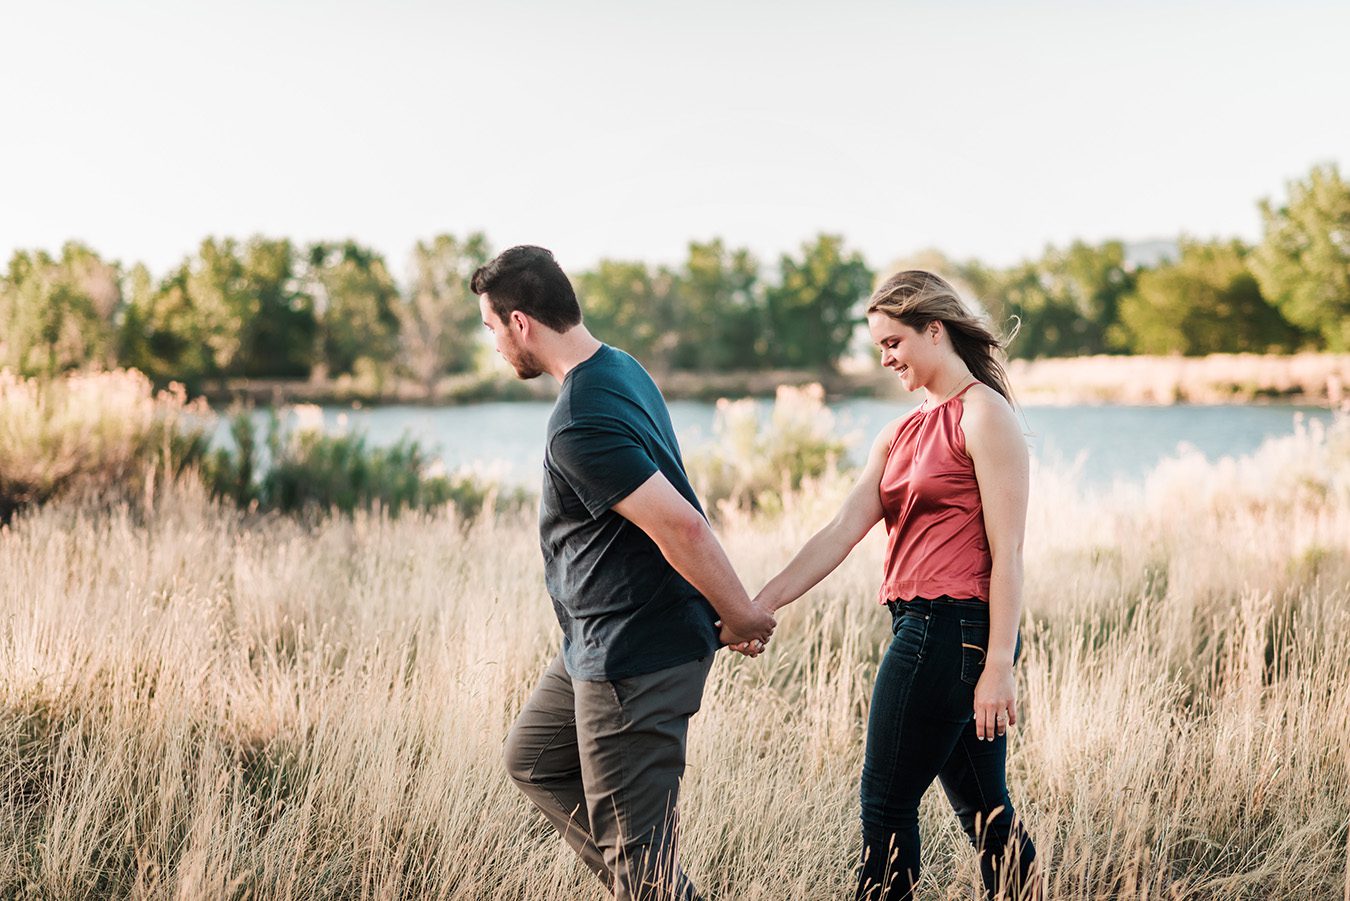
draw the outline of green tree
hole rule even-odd
[[[256,237],[245,244],[243,258],[246,291],[256,299],[253,306],[254,316],[245,323],[240,375],[250,376],[303,377],[309,375],[314,363],[314,348],[317,326],[313,300],[302,289],[298,274],[298,256],[291,242],[285,239],[273,240]]]
[[[842,236],[821,234],[814,241],[802,245],[800,261],[784,254],[780,259],[780,283],[766,291],[767,319],[771,330],[772,354],[775,364],[796,367],[833,367],[847,350],[855,326],[860,318],[862,304],[871,289],[874,275],[859,252],[845,253]]]
[[[1125,297],[1120,304],[1120,325],[1133,353],[1199,355],[1222,352],[1262,352],[1287,350],[1297,342],[1297,333],[1265,298],[1246,264],[1248,248],[1238,241],[1208,243],[1182,240],[1180,260],[1139,274],[1135,291]]]
[[[118,264],[105,262],[93,250],[78,242],[67,242],[57,258],[44,251],[17,251],[11,258],[7,271],[0,279],[0,367],[7,366],[26,376],[49,375],[89,366],[108,368],[115,364],[116,338],[115,320],[122,302]]]
[[[233,239],[208,237],[200,243],[196,256],[186,261],[180,272],[185,293],[198,321],[199,333],[204,341],[211,375],[218,377],[237,373],[243,368],[245,325],[256,313],[254,300],[250,297],[245,281],[238,243]]]
[[[1051,273],[1052,282],[1080,317],[1074,326],[1078,337],[1078,347],[1070,352],[1076,354],[1095,354],[1124,350],[1113,332],[1121,299],[1134,288],[1135,274],[1126,267],[1124,244],[1116,239],[1097,245],[1076,241],[1062,252],[1050,252],[1042,266]]]
[[[1265,236],[1250,260],[1251,268],[1262,289],[1290,323],[1320,337],[1326,348],[1338,352],[1350,351],[1350,185],[1341,176],[1335,163],[1314,167],[1306,179],[1288,184],[1289,198],[1284,205],[1276,207],[1268,199],[1260,203]]]
[[[998,271],[991,277],[986,301],[1006,312],[1005,316],[1017,318],[1017,333],[1008,350],[1010,356],[1032,359],[1045,356],[1067,355],[1075,344],[1078,333],[1077,325],[1081,318],[1073,306],[1051,288],[1050,282],[1036,262],[1025,262],[1016,266]]]
[[[449,235],[440,235],[427,242],[418,242],[412,255],[412,284],[408,298],[396,307],[400,329],[401,354],[405,367],[424,387],[429,397],[433,393],[437,382],[443,375],[473,369],[480,345],[481,321],[478,300],[468,288],[474,271],[488,260],[491,254],[489,243],[481,232],[476,232],[461,240]]]
[[[186,262],[157,284],[143,264],[137,264],[127,276],[128,298],[120,329],[119,358],[122,365],[139,369],[160,387],[171,381],[180,381],[193,393],[200,392],[205,379],[214,374],[214,363],[207,343],[205,321],[193,304],[188,288],[190,266]]]
[[[759,367],[763,364],[768,347],[762,296],[758,285],[759,265],[747,249],[728,249],[719,238],[706,243],[690,242],[687,258],[676,281],[676,329],[678,337],[672,361],[675,368],[718,371]]]
[[[974,264],[965,266],[966,279],[977,284],[981,299],[997,324],[1015,315],[1020,321],[1018,333],[1010,348],[1010,354],[1017,357],[1068,356],[1103,353],[1124,350],[1116,325],[1120,301],[1134,286],[1135,274],[1126,267],[1123,243],[1111,240],[1098,245],[1076,242],[1064,249],[1049,247],[1039,260],[996,271]]]
[[[196,256],[187,263],[184,284],[204,336],[213,376],[276,377],[306,376],[312,366],[315,335],[315,320],[312,300],[300,290],[294,249],[289,241],[254,237],[242,246],[233,239],[205,238]]]
[[[666,267],[653,268],[644,262],[601,260],[594,269],[581,273],[576,281],[587,325],[598,337],[631,353],[647,367],[658,372],[670,370],[679,337],[675,330],[678,276]]]
[[[963,262],[951,261],[949,280],[964,299],[981,308],[997,332],[1004,334],[1011,332],[1013,326],[1002,290],[1003,272],[974,258]]]
[[[317,330],[314,355],[318,376],[365,374],[381,381],[398,353],[398,291],[384,259],[378,252],[351,241],[311,244],[305,252],[304,290],[313,300]]]

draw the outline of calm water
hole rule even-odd
[[[1189,406],[1155,407],[1099,406],[1028,406],[1024,411],[1034,457],[1048,464],[1081,464],[1084,482],[1101,486],[1117,479],[1136,480],[1165,457],[1176,454],[1179,444],[1191,445],[1210,459],[1248,454],[1270,437],[1292,434],[1297,416],[1329,422],[1332,414],[1327,409],[1285,406]],[[439,408],[393,406],[355,410],[342,407],[323,408],[326,430],[363,429],[374,443],[389,443],[406,433],[439,452],[450,472],[469,465],[512,484],[536,486],[542,461],[542,440],[551,402],[511,402]],[[910,408],[892,401],[851,398],[831,405],[839,434],[855,436],[850,456],[856,463],[884,424]],[[677,401],[670,404],[672,417],[685,452],[711,441],[715,406],[705,402]],[[218,440],[226,440],[223,426],[217,433]]]

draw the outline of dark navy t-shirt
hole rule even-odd
[[[699,512],[703,512],[688,480],[664,399],[646,371],[630,355],[604,344],[598,351],[567,374],[548,424],[540,521],[546,584],[564,633],[563,654],[569,675],[583,681],[611,680],[649,673],[706,656],[720,647],[713,608],[665,559],[654,542],[640,528],[610,509],[659,471]]]

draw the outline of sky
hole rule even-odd
[[[840,233],[876,267],[928,247],[1004,266],[1075,239],[1260,236],[1259,199],[1284,197],[1287,183],[1322,161],[1350,167],[1350,2],[1127,3],[834,2],[484,2],[267,0],[262,2],[0,0],[0,256],[80,239],[108,257],[166,272],[209,235],[358,240],[383,252],[398,274],[418,239],[483,230],[497,249],[523,242],[547,245],[570,271],[610,258],[678,263],[689,241],[719,237],[770,262],[822,231]]]

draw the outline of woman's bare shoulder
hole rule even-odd
[[[875,440],[874,445],[884,445],[888,447],[893,444],[902,423],[912,415],[915,410],[910,410],[885,424],[879,432]]]
[[[962,397],[963,403],[967,410],[974,411],[983,416],[997,416],[1004,414],[1015,416],[1012,406],[1004,396],[992,387],[982,382],[976,382]]]
[[[977,383],[968,390],[962,399],[964,408],[961,423],[963,429],[968,434],[972,431],[1005,434],[1012,432],[1020,434],[1021,430],[1014,409],[1007,399],[995,389],[983,383]]]

